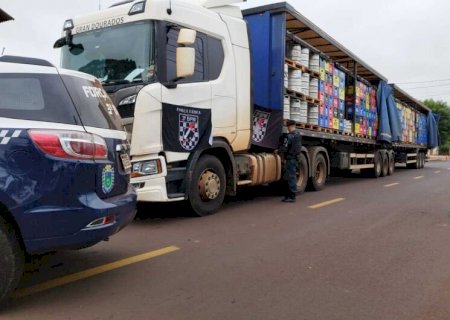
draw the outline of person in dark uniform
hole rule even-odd
[[[296,128],[296,122],[293,120],[287,120],[287,125],[288,133],[282,136],[282,144],[280,150],[284,157],[285,161],[285,171],[286,189],[285,198],[281,201],[286,202],[296,202],[297,184],[297,176],[298,156],[300,155],[301,151],[302,144],[300,132]]]

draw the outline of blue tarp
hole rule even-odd
[[[440,117],[439,115],[435,116],[431,111],[428,115],[427,123],[428,129],[428,148],[432,149],[439,146],[438,127],[438,122]]]
[[[378,141],[389,143],[400,141],[402,132],[401,129],[401,121],[396,105],[395,100],[393,96],[393,91],[391,86],[384,81],[380,81],[378,88],[377,95],[377,106],[379,114],[379,128]]]

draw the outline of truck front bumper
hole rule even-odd
[[[184,197],[169,197],[167,189],[168,173],[167,167],[165,161],[163,157],[152,158],[144,161],[149,161],[157,159],[161,160],[161,172],[157,174],[137,177],[131,178],[131,184],[135,187],[137,194],[137,200],[141,202],[170,202],[181,201],[185,199]]]
[[[149,176],[144,179],[140,178],[132,179],[131,183],[136,189],[138,197],[138,201],[149,202],[169,202],[170,200],[167,195],[166,182],[165,177],[153,177]]]

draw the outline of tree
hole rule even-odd
[[[432,110],[432,111],[440,114],[439,128],[439,132],[441,140],[441,144],[440,149],[441,153],[448,153],[450,146],[450,109],[447,103],[443,101],[436,101],[432,99],[428,99],[424,101],[424,104]]]

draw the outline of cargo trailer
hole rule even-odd
[[[302,152],[298,159],[298,191],[303,192],[309,183],[312,190],[322,190],[331,171],[360,170],[373,178],[393,174],[396,162],[418,169],[424,167],[426,151],[436,145],[436,125],[430,110],[394,85],[389,85],[386,78],[303,16],[287,3],[279,3],[241,11],[236,0],[202,0],[194,1],[138,0],[122,2],[104,11],[67,20],[64,24],[63,37],[55,43],[55,48],[62,48],[62,66],[92,74],[100,80],[115,103],[131,135],[132,181],[138,192],[138,200],[144,202],[188,201],[194,212],[201,216],[216,212],[221,206],[225,196],[243,192],[248,187],[279,182],[282,178],[283,162],[276,150],[287,119],[294,119],[303,138]]]

